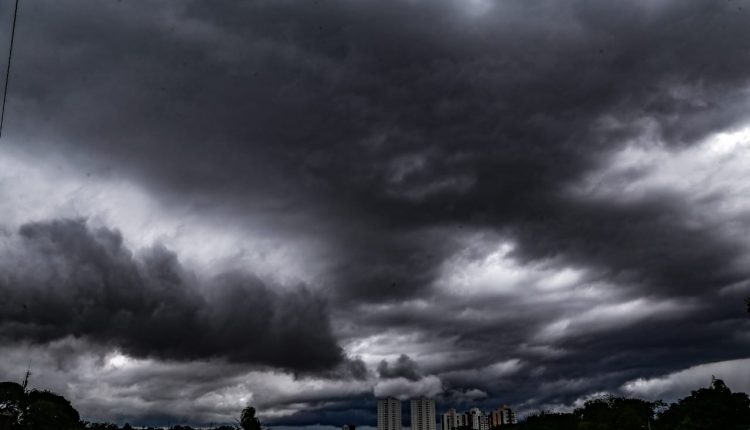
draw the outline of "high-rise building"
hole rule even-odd
[[[441,415],[441,430],[456,430],[461,427],[465,426],[465,415],[457,413],[455,409],[451,409]]]
[[[459,429],[464,430],[490,430],[490,416],[478,408],[472,408],[464,413],[457,413],[455,409],[451,409],[442,415],[441,430],[455,430]]]
[[[489,430],[489,423],[488,416],[484,412],[477,408],[471,408],[466,414],[467,421],[467,425],[473,430]]]
[[[411,399],[411,430],[436,430],[436,423],[435,400],[426,398]]]
[[[479,425],[479,429],[482,430],[489,430],[490,426],[489,425],[489,415],[484,412],[482,412],[480,416]]]
[[[490,415],[490,424],[489,422],[491,428],[510,424],[516,424],[516,419],[515,414],[509,406],[503,405],[497,409],[492,411]]]
[[[377,400],[377,430],[402,430],[401,405],[401,401],[392,397],[388,397],[386,398]]]

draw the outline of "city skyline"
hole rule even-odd
[[[435,399],[423,397],[404,399],[389,397],[376,399],[378,421],[376,426],[377,430],[399,430],[403,428],[404,419],[402,407],[403,402],[410,404],[409,412],[410,418],[407,427],[411,430],[436,430],[438,421],[442,430],[487,430],[505,425],[515,424],[517,420],[516,415],[510,406],[504,404],[489,411],[485,411],[473,406],[467,408],[465,412],[458,412],[454,406],[445,406],[446,411],[440,415],[439,421],[436,411],[436,403]],[[341,430],[351,430],[349,425],[344,425]]]

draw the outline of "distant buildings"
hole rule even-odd
[[[466,418],[465,414],[461,414],[456,412],[456,410],[452,408],[442,415],[441,424],[441,430],[455,430],[467,426],[465,419]]]
[[[490,413],[490,427],[497,427],[503,425],[511,424],[515,424],[516,420],[515,413],[507,405],[503,405]]]
[[[455,409],[451,409],[442,415],[441,426],[441,430],[487,430],[504,425],[512,424],[516,423],[515,415],[509,407],[505,405],[488,413],[484,412],[477,408],[472,408],[464,413],[457,413]]]
[[[471,408],[466,414],[468,423],[467,425],[470,429],[475,430],[489,430],[489,425],[488,416],[478,408]]]
[[[350,424],[346,424],[342,426],[342,430],[355,430],[355,425]]]
[[[436,430],[436,423],[435,400],[426,398],[411,399],[411,430]]]
[[[441,415],[441,423],[440,430],[488,430],[506,425],[516,424],[516,415],[509,406],[503,405],[492,411],[485,412],[475,407],[463,413],[458,412],[452,408]],[[411,430],[436,430],[436,423],[435,400],[425,398],[411,399]],[[401,401],[392,397],[377,400],[377,430],[402,430],[401,417]],[[344,426],[341,430],[354,430],[354,426]]]
[[[377,400],[377,430],[402,430],[401,401],[392,397]]]

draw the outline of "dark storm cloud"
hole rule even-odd
[[[275,291],[251,276],[232,274],[220,276],[204,285],[181,266],[174,253],[159,244],[137,256],[123,244],[123,238],[118,232],[104,228],[90,229],[83,220],[58,220],[50,222],[28,224],[21,227],[13,253],[4,255],[4,260],[15,262],[6,265],[0,285],[0,294],[3,311],[0,317],[0,338],[10,341],[29,340],[40,344],[71,336],[82,337],[96,343],[114,346],[133,356],[181,360],[220,358],[244,363],[268,365],[296,370],[328,369],[342,361],[342,352],[332,335],[324,302],[303,287],[287,292]]]
[[[590,252],[608,244],[624,222],[634,243],[645,237],[672,244],[678,235],[681,249],[700,249],[701,235],[685,235],[671,222],[659,229],[629,222],[679,208],[662,201],[628,208],[604,207],[604,224],[595,212],[580,220],[581,208],[561,201],[560,191],[649,124],[671,145],[685,145],[733,123],[743,114],[745,99],[734,90],[748,83],[747,28],[744,16],[732,2],[692,2],[626,3],[604,7],[592,1],[486,4],[487,10],[472,18],[469,5],[449,2],[327,2],[283,2],[154,4],[147,12],[118,2],[71,7],[48,1],[26,6],[16,66],[15,129],[46,143],[52,137],[100,159],[99,164],[132,174],[175,200],[188,193],[199,200],[236,201],[222,207],[225,211],[252,210],[258,220],[273,216],[273,227],[289,234],[324,234],[341,252],[334,256],[336,293],[348,298],[378,301],[420,293],[435,276],[434,269],[450,250],[441,236],[424,231],[425,226],[469,224],[501,229],[511,227],[524,247],[534,235],[526,254],[533,259],[562,252],[556,242],[571,242],[571,253],[585,265],[591,257],[617,271],[640,266],[641,261],[624,262],[621,254]],[[652,267],[659,274],[703,256],[689,254]],[[721,255],[703,263],[702,273],[727,271]],[[534,234],[552,230],[560,238],[543,247]],[[73,17],[83,7],[97,20]],[[319,233],[306,231],[311,222]],[[731,253],[730,244],[716,244]]]
[[[750,62],[749,4],[742,1],[636,1],[605,4],[597,1],[330,1],[153,2],[146,8],[125,2],[34,1],[22,5],[6,128],[11,144],[42,159],[59,152],[83,171],[128,178],[144,186],[165,204],[185,204],[205,217],[229,217],[280,237],[310,237],[324,244],[325,285],[339,334],[350,340],[387,332],[414,334],[426,343],[452,339],[454,349],[467,354],[422,364],[410,359],[383,362],[377,372],[384,378],[438,375],[453,394],[476,388],[489,394],[484,403],[568,404],[585,393],[616,388],[635,377],[654,376],[707,361],[741,357],[747,346],[733,302],[740,294],[716,294],[720,288],[748,279],[743,237],[727,233],[721,225],[694,222],[692,202],[667,188],[630,202],[570,192],[590,173],[606,167],[612,154],[628,145],[682,149],[746,120]],[[22,248],[44,262],[73,267],[86,257],[101,263],[18,278],[33,287],[13,300],[14,311],[2,318],[5,337],[46,340],[77,332],[98,341],[112,341],[133,354],[185,359],[213,356],[282,366],[300,371],[325,367],[328,377],[367,378],[367,370],[358,359],[343,362],[322,305],[312,292],[276,293],[255,280],[231,275],[200,291],[173,254],[159,247],[133,257],[111,230],[91,231],[79,223],[29,225],[22,230]],[[563,336],[534,340],[550,324],[591,310],[574,298],[546,301],[499,292],[494,297],[445,297],[433,287],[444,262],[460,248],[458,237],[473,231],[491,231],[479,256],[505,238],[516,243],[511,258],[520,266],[548,262],[553,267],[570,265],[591,271],[580,283],[610,283],[612,300],[654,307],[656,315],[618,326],[599,314],[571,324]],[[367,395],[346,402],[312,408],[277,423],[302,424],[371,419]],[[41,292],[51,281],[71,287],[83,300]],[[233,346],[248,336],[266,345],[265,352]],[[32,299],[57,312],[47,313],[18,307]],[[52,235],[72,243],[60,256]],[[413,299],[425,300],[427,308],[401,306]],[[517,367],[491,366],[517,359]],[[136,336],[133,327],[150,328]]]
[[[557,213],[540,221],[520,221],[511,229],[521,245],[516,252],[517,257],[525,259],[541,259],[559,256],[579,264],[611,270],[611,279],[645,287],[649,294],[680,295],[699,295],[716,293],[721,287],[748,279],[750,272],[749,268],[737,264],[744,253],[744,242],[735,237],[728,237],[718,232],[713,224],[698,225],[680,222],[691,210],[679,196],[666,193],[656,193],[634,203],[596,202],[579,201],[571,204],[560,200]]]
[[[369,374],[366,363],[359,357],[351,358],[347,357],[337,365],[324,370],[316,369],[311,372],[296,372],[294,376],[298,378],[313,377],[318,377],[333,380],[357,380],[362,381],[366,379]]]
[[[279,418],[272,418],[265,420],[272,425],[297,426],[308,426],[312,423],[325,423],[329,425],[340,426],[353,423],[368,423],[368,425],[376,422],[376,414],[372,404],[376,401],[372,396],[363,396],[362,398],[352,399],[344,399],[337,401],[320,408],[313,407],[293,414],[291,416]]]
[[[421,374],[417,363],[406,354],[402,354],[390,365],[385,359],[380,363],[377,370],[378,374],[381,378],[396,378],[400,377],[412,380],[417,380],[421,378]]]
[[[453,390],[480,389],[488,395],[484,398],[461,400],[460,396],[447,396],[439,402],[439,410],[458,405],[465,407],[472,405],[491,408],[503,403],[518,405],[531,401],[526,407],[568,404],[583,394],[602,391],[619,392],[624,382],[642,378],[657,377],[676,369],[683,369],[698,364],[746,357],[746,332],[750,325],[741,308],[741,296],[703,297],[690,312],[667,309],[628,324],[611,324],[610,315],[603,313],[599,320],[590,320],[578,326],[572,326],[566,336],[542,340],[534,339],[545,325],[571,314],[587,312],[586,306],[562,301],[549,303],[525,303],[517,297],[500,297],[478,301],[454,299],[452,305],[437,305],[425,311],[399,311],[376,315],[361,322],[375,332],[398,326],[405,332],[422,333],[415,342],[429,344],[440,339],[456,339],[452,352],[473,352],[460,360],[449,358],[425,367],[424,372],[437,374],[445,385],[447,395]],[[482,319],[453,317],[449,314],[456,308],[467,309],[474,316],[486,316]]]

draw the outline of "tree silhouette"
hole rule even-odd
[[[23,387],[19,384],[12,382],[2,382],[0,385],[0,430],[11,429],[18,424],[23,412],[24,408],[25,393]]]
[[[577,428],[578,421],[578,417],[571,413],[558,413],[542,411],[526,418],[525,422],[518,426],[528,430],[569,430]],[[507,426],[502,426],[497,429],[502,430]]]
[[[574,413],[579,419],[577,428],[581,430],[626,430],[646,428],[655,418],[655,411],[661,402],[650,402],[638,399],[609,396],[604,398],[590,400],[585,403],[583,408],[576,409]]]
[[[256,416],[256,412],[255,408],[251,406],[246,406],[242,411],[240,420],[240,424],[243,430],[261,430],[261,424],[259,420]]]
[[[709,387],[693,391],[691,395],[670,406],[659,418],[659,429],[674,430],[747,430],[750,426],[750,399],[746,393],[733,393],[721,379],[714,379]]]
[[[0,387],[0,428],[7,428],[15,430],[75,430],[83,428],[78,412],[72,406],[68,400],[61,396],[50,392],[37,390],[25,391],[22,385],[11,382],[1,382]]]
[[[48,391],[41,391],[33,390],[27,394],[28,408],[21,421],[22,427],[37,430],[73,430],[81,428],[80,416],[67,399],[61,396]]]

